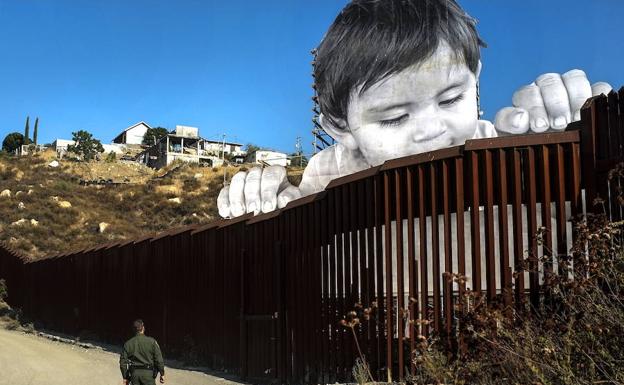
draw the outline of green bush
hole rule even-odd
[[[107,155],[105,159],[106,162],[108,163],[112,163],[116,161],[116,153],[114,151],[110,151]]]

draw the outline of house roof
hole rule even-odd
[[[223,141],[214,140],[210,140],[204,139],[205,142],[218,144],[222,145],[223,143]],[[233,142],[227,142],[226,140],[225,144],[228,145],[243,146],[242,144]]]
[[[143,121],[141,121],[137,123],[128,127],[125,129],[112,140],[114,141],[120,137],[126,132],[131,129],[139,125],[143,124],[149,128],[153,128],[150,125]]]

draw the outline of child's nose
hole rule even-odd
[[[413,141],[419,143],[428,141],[436,138],[444,134],[446,130],[445,127],[440,119],[432,116],[428,116],[421,119],[416,120],[412,128],[411,136]]]

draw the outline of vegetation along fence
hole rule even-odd
[[[591,203],[601,197],[605,204],[599,207],[615,220],[623,217],[617,198],[620,189],[608,180],[609,169],[623,160],[624,130],[624,89],[591,99],[582,107],[582,121],[571,124],[565,132],[471,140],[464,145],[399,159],[331,182],[325,191],[300,199],[273,213],[220,221],[201,227],[189,227],[153,236],[32,261],[7,248],[0,249],[0,276],[7,279],[10,303],[51,329],[74,334],[87,329],[106,341],[119,342],[128,336],[128,326],[134,317],[144,318],[149,333],[159,340],[167,355],[182,355],[220,370],[232,371],[253,382],[280,383],[326,383],[351,380],[351,369],[357,356],[354,333],[377,379],[384,381],[403,380],[411,367],[410,353],[421,336],[452,336],[457,316],[453,301],[468,289],[507,308],[539,305],[544,274],[557,272],[557,256],[568,253],[574,234],[569,218],[594,207]],[[359,305],[375,313],[352,330],[340,324]],[[527,260],[528,272],[513,273]],[[448,278],[451,274],[468,277],[453,281]],[[546,236],[539,242],[535,235],[539,230]]]

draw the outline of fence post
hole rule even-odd
[[[599,136],[598,124],[596,106],[595,100],[601,96],[588,98],[581,110],[581,160],[582,158],[581,173],[582,187],[585,187],[585,200],[588,212],[594,210],[594,200],[598,197],[598,193],[596,175],[597,162],[596,149],[598,144]]]
[[[246,307],[246,291],[247,287],[246,282],[246,250],[243,248],[240,253],[240,288],[241,292],[240,305],[240,338],[241,376],[243,380],[247,378],[248,373],[247,336]]]

